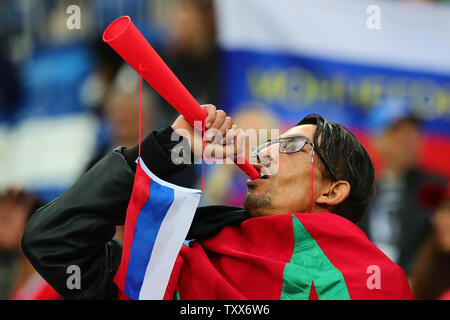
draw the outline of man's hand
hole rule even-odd
[[[243,134],[233,123],[232,119],[222,110],[217,110],[215,106],[211,104],[201,106],[207,113],[205,129],[205,154],[207,157],[218,158],[224,158],[228,156],[234,156],[237,152],[242,151],[240,147],[241,143],[237,143],[238,139],[240,140]],[[202,146],[202,133],[201,122],[199,121],[200,126],[194,129],[185,119],[181,114],[172,125],[172,129],[177,133],[187,138],[192,152],[196,158],[201,158]]]
[[[10,188],[5,193],[0,195],[0,250],[13,251],[19,252],[21,240],[27,220],[34,205],[36,200],[34,196],[28,194],[21,190]]]

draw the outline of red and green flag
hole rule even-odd
[[[288,214],[251,218],[243,222],[238,226],[226,226],[215,236],[206,240],[190,242],[189,246],[183,246],[176,260],[164,297],[166,299],[284,299],[336,299],[340,300],[357,299],[413,299],[408,281],[402,269],[380,251],[355,224],[337,215],[330,213],[309,213],[307,214]]]

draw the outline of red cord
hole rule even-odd
[[[204,112],[205,115],[203,120],[202,121],[202,179],[201,190],[203,190],[204,184],[204,177],[205,159],[204,154],[206,142],[205,141],[206,120],[207,113],[205,112]]]
[[[142,70],[141,68],[140,77],[140,94],[139,113],[139,133],[138,152],[138,157],[140,160],[141,156],[141,131],[142,113]]]
[[[138,153],[138,157],[140,160],[141,156],[141,139],[142,117],[142,70],[140,65],[139,64],[140,70],[140,93],[139,114],[139,132]],[[206,117],[207,115],[205,111],[205,116],[203,120],[202,121],[202,179],[201,190],[203,190],[204,182],[204,165],[205,161],[204,161],[205,139],[205,133]],[[195,132],[195,127],[194,130]]]
[[[311,170],[311,202],[310,207],[307,213],[310,213],[312,209],[314,200],[314,191],[313,184],[314,166],[314,153],[315,152],[311,151]]]

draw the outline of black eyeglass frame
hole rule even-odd
[[[298,152],[302,150],[306,144],[310,145],[315,154],[317,154],[320,160],[321,160],[333,181],[338,181],[337,177],[332,171],[329,166],[326,160],[322,156],[319,152],[316,152],[314,145],[310,140],[305,137],[301,136],[291,136],[287,137],[283,137],[275,139],[271,139],[263,143],[252,150],[252,156],[257,158],[258,163],[261,163],[259,156],[259,153],[263,150],[277,143],[281,142],[279,145],[279,152],[285,154],[289,154]],[[298,150],[288,152],[284,149],[289,141],[293,140],[301,140],[305,143],[299,147]]]

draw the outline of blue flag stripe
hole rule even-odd
[[[125,294],[129,297],[136,300],[138,299],[144,278],[147,266],[149,262],[155,241],[162,222],[174,200],[174,190],[159,184],[152,179],[149,186],[150,190],[149,198],[142,209],[136,223],[134,237],[130,252],[130,257],[125,284]]]

